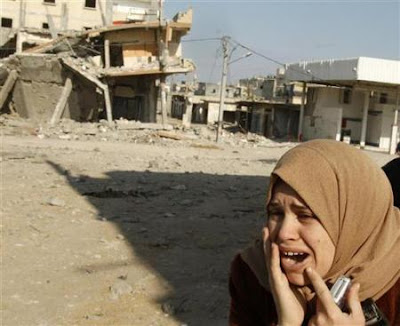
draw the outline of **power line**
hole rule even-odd
[[[310,72],[310,73],[302,71],[292,67],[287,67],[287,65],[277,60],[267,56],[237,41],[231,38],[232,42],[233,42],[239,46],[267,60],[272,62],[285,68],[306,76],[310,76],[314,79],[321,81],[323,81],[324,80],[314,75]]]
[[[216,40],[220,41],[222,39],[220,38],[202,38],[200,39],[195,39],[181,40],[181,42],[194,42],[209,41],[216,41]]]

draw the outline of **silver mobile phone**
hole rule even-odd
[[[389,323],[384,315],[372,299],[366,299],[361,303],[366,323],[365,326],[389,326]],[[339,307],[342,310],[346,310],[345,303],[345,296],[352,282],[351,279],[345,276],[340,276],[332,287],[330,291],[333,297],[334,301]]]
[[[351,284],[351,279],[345,276],[340,276],[330,290],[331,293],[333,297],[334,302],[338,305],[341,310],[343,310],[345,303],[345,295]]]

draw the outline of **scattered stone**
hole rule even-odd
[[[72,136],[68,134],[64,134],[66,135],[61,135],[60,134],[59,139],[68,140],[72,138]]]
[[[61,199],[56,197],[51,197],[53,198],[49,198],[46,203],[51,206],[64,207],[66,205],[65,201]]]
[[[130,294],[132,291],[133,290],[130,284],[128,284],[125,280],[119,279],[111,286],[110,287],[110,299],[113,300],[117,300],[122,296],[128,294]]]
[[[183,206],[190,206],[192,204],[192,200],[188,199],[186,199],[184,200],[179,203]]]
[[[164,313],[168,315],[174,315],[175,313],[175,309],[171,303],[167,302],[166,302],[162,304],[161,303],[161,308]]]
[[[182,140],[187,139],[187,137],[182,135],[177,134],[172,132],[163,131],[159,131],[156,135],[162,138],[165,138],[175,140]]]
[[[148,167],[149,168],[153,168],[158,169],[160,167],[158,161],[154,160],[150,161],[149,160]]]
[[[174,213],[166,212],[168,213],[164,213],[164,217],[169,218],[173,217],[176,215]]]
[[[96,314],[85,315],[85,317],[84,318],[88,320],[98,320],[105,315],[102,313],[94,313]]]
[[[187,190],[187,187],[184,185],[174,185],[176,186],[171,186],[170,189],[173,190]]]
[[[124,240],[126,238],[121,234],[119,234],[115,237],[120,240]]]

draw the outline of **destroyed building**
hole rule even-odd
[[[115,0],[111,1],[103,0],[81,0],[77,1],[59,0],[27,1],[28,0],[2,0],[1,12],[0,53],[2,57],[7,56],[14,52],[19,53],[31,47],[45,43],[50,41],[58,36],[68,32],[75,31],[87,30],[103,26],[108,26],[118,22],[134,22],[153,21],[159,19],[160,9],[158,1],[150,0]]]
[[[194,70],[194,64],[189,60],[182,57],[181,38],[189,32],[192,24],[192,9],[186,12],[178,13],[170,22],[162,19],[129,22],[126,17],[124,21],[114,21],[113,25],[77,32],[67,32],[59,34],[52,40],[7,57],[1,61],[0,74],[0,106],[3,112],[15,112],[23,117],[42,122],[55,122],[62,117],[82,121],[95,121],[106,118],[110,123],[115,119],[122,118],[147,122],[166,121],[167,116],[165,94],[167,76],[177,73],[186,73]]]
[[[250,132],[268,137],[292,139],[297,139],[300,105],[302,101],[302,84],[285,80],[283,70],[278,68],[276,76],[262,77],[256,77],[240,80],[238,86],[225,86],[225,93],[223,111],[223,123],[230,125],[235,125],[241,130]],[[182,120],[187,127],[190,123],[213,124],[218,122],[221,88],[219,84],[199,82],[193,85],[176,85],[172,93],[171,116]]]

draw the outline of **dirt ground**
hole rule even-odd
[[[251,242],[264,222],[263,201],[269,175],[280,156],[296,144],[275,142],[254,137],[225,133],[221,142],[216,148],[210,128],[200,126],[191,131],[174,130],[169,132],[182,135],[178,140],[162,137],[155,130],[126,132],[122,138],[115,130],[105,130],[98,126],[94,132],[86,132],[92,127],[88,124],[79,126],[84,132],[66,128],[54,132],[17,120],[1,120],[1,204],[2,292],[1,311],[2,325],[226,325],[229,300],[227,282],[230,261],[236,252]],[[366,151],[381,166],[393,157],[382,153]]]

